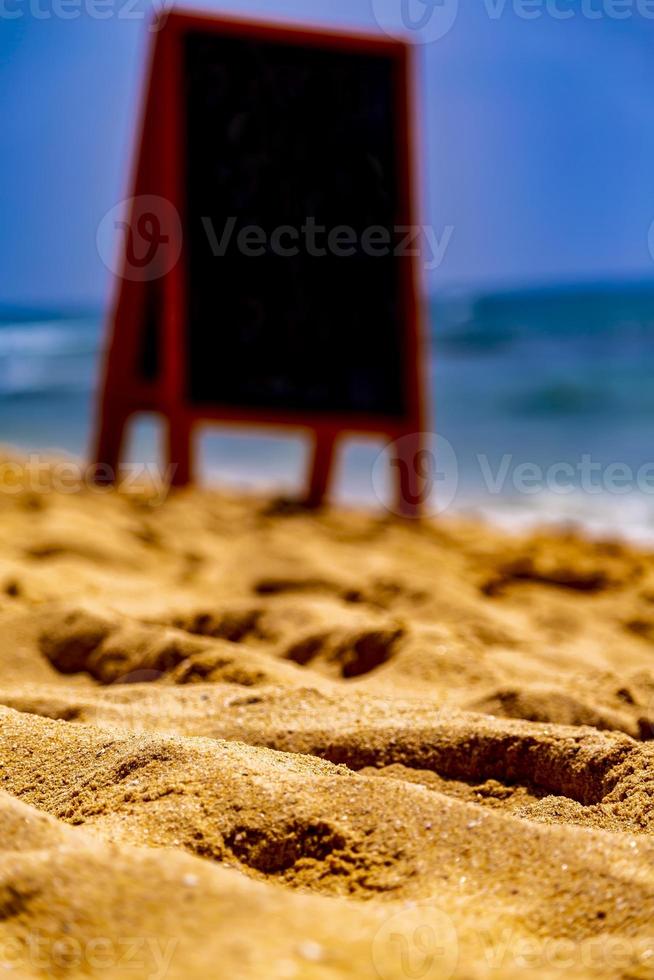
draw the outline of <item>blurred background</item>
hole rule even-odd
[[[205,10],[407,34],[416,43],[419,67],[422,221],[433,229],[441,250],[423,271],[430,346],[429,371],[434,430],[450,442],[457,459],[457,491],[449,509],[481,511],[507,523],[576,519],[592,529],[654,539],[654,464],[646,481],[637,477],[654,459],[654,100],[654,4],[647,0],[353,0],[233,0]],[[82,456],[88,451],[106,311],[113,282],[96,249],[96,232],[104,214],[129,193],[127,180],[151,17],[162,8],[141,0],[1,0],[0,16],[0,441],[26,450],[55,449]],[[240,486],[293,488],[303,472],[306,448],[297,438],[246,436],[215,428],[201,434],[203,475]],[[335,493],[340,500],[376,502],[371,470],[381,445],[352,443],[343,454]],[[155,457],[156,423],[146,418],[133,432],[132,457]],[[525,492],[522,464],[534,465],[544,476]],[[597,467],[590,489],[579,466],[588,456]],[[622,464],[623,483],[607,480],[602,475],[614,464]]]

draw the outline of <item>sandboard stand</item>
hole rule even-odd
[[[412,190],[415,183],[411,52],[407,44],[380,36],[280,26],[173,10],[167,13],[152,35],[149,73],[142,109],[140,135],[131,186],[132,213],[120,225],[126,236],[108,330],[109,338],[92,452],[99,483],[119,482],[126,428],[139,413],[154,413],[164,421],[164,457],[171,486],[182,487],[194,481],[193,431],[199,424],[214,423],[307,433],[311,440],[303,502],[310,508],[320,507],[329,495],[337,447],[349,435],[375,436],[391,445],[391,471],[396,501],[387,508],[396,515],[416,517],[424,501],[424,483],[417,462],[425,418],[422,367],[418,265],[415,251],[374,272],[378,283],[392,279],[396,293],[385,309],[392,309],[399,348],[393,351],[376,333],[359,334],[377,360],[386,358],[382,370],[402,396],[393,406],[374,403],[363,413],[358,407],[344,408],[325,387],[325,402],[304,411],[299,400],[252,407],[246,398],[221,402],[220,384],[197,397],[192,383],[193,365],[214,363],[206,357],[191,362],[189,296],[204,309],[193,286],[194,263],[188,165],[184,147],[194,145],[189,124],[188,88],[184,52],[188,38],[231,38],[287,51],[290,44],[308,58],[360,58],[360,67],[383,62],[389,66],[392,88],[389,108],[394,140],[394,217],[400,227],[418,228]],[[161,214],[150,215],[164,241],[175,241],[169,211],[179,225],[177,257],[152,277],[134,267],[136,237],[145,199],[163,202]],[[348,369],[347,341],[341,341],[339,364]],[[248,376],[247,363],[233,369],[234,377]],[[215,265],[202,282],[218,281]],[[353,390],[351,378],[340,390]],[[221,363],[222,352],[219,347],[215,355]],[[361,348],[356,370],[361,371]],[[156,263],[166,263],[166,252]],[[322,354],[315,350],[317,365]],[[230,329],[238,331],[238,320]]]
[[[104,400],[99,422],[96,441],[92,456],[95,462],[95,481],[101,485],[110,485],[118,482],[121,469],[121,463],[128,427],[135,413],[127,410],[109,398]],[[401,441],[401,452],[393,454],[390,461],[391,473],[395,481],[395,495],[388,508],[398,516],[414,519],[420,517],[426,495],[423,479],[415,462],[421,449],[421,434],[407,434]],[[336,464],[339,444],[348,433],[318,431],[312,435],[306,477],[306,489],[298,501],[308,509],[317,509],[323,506],[329,496]],[[194,482],[193,422],[185,421],[178,413],[164,418],[164,461],[172,488],[182,488]]]

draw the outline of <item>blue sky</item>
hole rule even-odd
[[[515,9],[516,0],[507,0],[500,16],[488,16],[497,0],[461,0],[456,19],[446,36],[419,47],[423,139],[422,180],[423,217],[440,235],[446,226],[454,228],[442,265],[430,275],[429,286],[490,285],[654,277],[654,263],[648,249],[648,230],[654,218],[654,22],[623,0],[624,19],[583,17],[578,0],[557,0],[574,12],[570,19],[558,20],[545,10],[535,19],[523,19]],[[85,15],[67,21],[53,15],[53,0],[0,0],[0,304],[96,304],[106,300],[111,282],[95,248],[96,229],[104,213],[127,194],[126,178],[147,33],[145,20],[127,18],[124,0],[106,0],[114,15],[102,21]],[[234,0],[219,5],[221,10],[379,29],[374,14],[402,0]],[[592,0],[599,11],[610,0]],[[22,15],[8,20],[6,11]]]

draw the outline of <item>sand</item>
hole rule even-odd
[[[14,475],[0,493],[0,964],[9,976],[321,978],[360,977],[387,980],[528,977],[654,977],[654,557],[616,541],[590,541],[572,530],[511,535],[477,522],[404,523],[381,515],[335,510],[309,513],[266,499],[199,490],[178,491],[164,501],[150,491],[61,493],[18,489]]]

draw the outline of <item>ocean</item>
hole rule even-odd
[[[509,526],[557,522],[577,522],[593,532],[654,541],[654,301],[654,282],[623,285],[589,285],[497,291],[450,291],[434,297],[429,305],[429,378],[432,442],[437,459],[428,511],[478,513]],[[0,442],[30,452],[56,451],[83,457],[88,454],[103,343],[102,315],[96,311],[62,313],[0,309]],[[200,478],[241,488],[291,492],[302,482],[306,451],[301,439],[212,426],[197,437]],[[385,465],[378,459],[382,443],[358,439],[344,444],[334,492],[338,501],[390,506]],[[127,455],[134,461],[158,461],[158,425],[152,418],[134,425]]]

